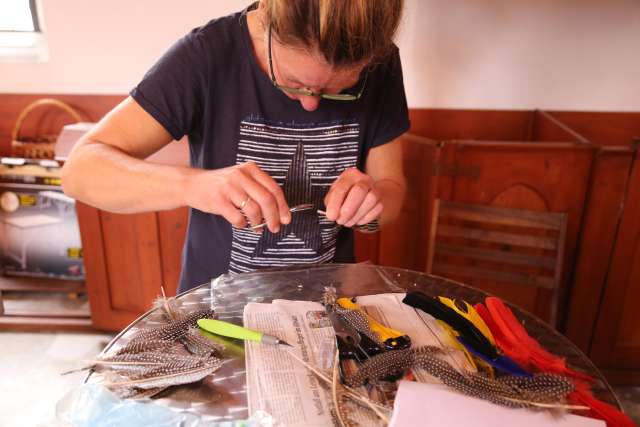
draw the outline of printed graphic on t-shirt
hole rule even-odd
[[[314,204],[313,209],[292,213],[292,222],[282,226],[278,233],[271,233],[265,228],[261,235],[248,229],[233,228],[233,236],[229,271],[237,273],[251,271],[261,268],[283,266],[294,264],[319,263],[331,261],[334,255],[338,226],[316,211],[324,208],[323,199],[332,184],[345,169],[356,166],[358,154],[359,124],[355,123],[344,123],[310,126],[272,124],[256,121],[242,121],[240,125],[237,164],[253,161],[264,171],[271,175],[282,188],[290,207],[305,204]]]

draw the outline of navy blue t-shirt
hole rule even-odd
[[[271,79],[261,70],[253,53],[245,11],[211,21],[194,30],[176,42],[148,72],[143,79],[131,92],[132,98],[151,115],[177,140],[188,134],[191,166],[204,169],[217,169],[252,161],[269,174],[282,186],[289,206],[312,202],[317,209],[324,209],[323,200],[332,183],[346,168],[357,167],[362,171],[369,149],[392,140],[408,130],[409,121],[398,48],[383,62],[369,71],[363,95],[358,101],[341,101],[321,100],[318,109],[312,112],[305,111],[298,101],[289,98],[272,84]],[[233,227],[222,217],[191,208],[179,289],[180,293],[224,273],[252,271],[260,268],[284,266],[293,264],[354,261],[352,229],[339,226],[316,213],[316,209],[292,214],[292,221],[275,234],[266,230],[261,234]],[[361,88],[362,80],[353,87]]]

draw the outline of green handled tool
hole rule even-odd
[[[208,332],[215,334],[238,339],[255,341],[267,344],[274,345],[281,344],[289,346],[291,345],[274,336],[269,335],[227,322],[213,319],[198,319],[197,323],[199,327]]]

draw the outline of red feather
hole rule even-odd
[[[530,370],[531,367],[529,361],[529,352],[526,348],[522,350],[518,345],[513,346],[511,341],[506,337],[498,326],[485,306],[479,303],[474,306],[475,309],[489,329],[498,347],[508,356],[514,360],[525,369]]]
[[[567,367],[565,361],[561,358],[550,353],[540,346],[538,342],[529,336],[526,330],[507,306],[499,298],[493,297],[487,297],[485,301],[486,307],[495,325],[500,331],[505,339],[504,345],[513,352],[517,352],[515,359],[524,365],[534,367],[544,372],[552,372],[562,374],[585,381],[594,381],[591,377],[583,373]]]
[[[569,400],[572,404],[587,406],[591,409],[586,415],[595,418],[600,419],[606,422],[608,427],[637,427],[635,423],[626,415],[614,407],[595,398],[589,390],[587,385],[583,383],[578,383],[576,386],[576,390],[568,396]]]
[[[632,427],[637,426],[629,417],[614,407],[595,398],[589,390],[589,385],[583,381],[594,382],[592,377],[567,367],[564,360],[550,353],[540,346],[538,342],[530,336],[509,308],[499,299],[495,297],[488,297],[485,301],[486,307],[480,303],[474,307],[487,325],[494,337],[497,346],[506,354],[527,369],[534,368],[543,372],[553,372],[573,377],[576,390],[569,395],[569,401],[573,404],[586,406],[590,408],[587,415],[593,418],[604,420],[609,427]]]

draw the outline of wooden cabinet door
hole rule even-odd
[[[570,274],[580,229],[581,220],[594,152],[594,146],[563,143],[518,143],[459,141],[444,144],[440,168],[449,172],[440,176],[438,189],[439,197],[449,201],[542,211],[568,213],[568,224],[563,271],[565,288]],[[525,286],[517,286],[477,279],[460,278],[463,282],[504,298],[534,313],[547,321],[550,317],[551,290]],[[559,313],[561,321],[564,313]]]
[[[589,353],[591,343],[600,308],[601,296],[604,291],[619,224],[624,213],[620,206],[624,206],[635,154],[630,147],[599,147],[591,175],[591,182],[588,199],[585,204],[581,236],[576,254],[576,260],[565,332],[566,336],[580,348],[585,354]]]
[[[640,368],[640,279],[640,157],[637,152],[629,182],[627,196],[618,232],[598,318],[591,348],[591,357],[599,367],[609,371],[616,382],[638,381],[640,376],[637,372]],[[628,374],[630,369],[636,369],[636,374]]]
[[[154,299],[160,294],[160,286],[163,285],[169,294],[175,293],[180,267],[179,256],[183,243],[187,220],[187,209],[164,212],[124,215],[108,213],[78,202],[77,209],[81,233],[86,274],[86,284],[91,308],[93,324],[96,328],[115,331],[122,329],[150,308]]]

